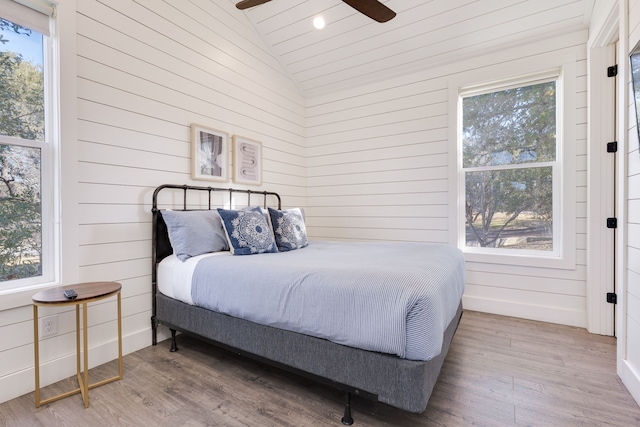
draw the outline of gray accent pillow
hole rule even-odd
[[[164,210],[160,211],[168,228],[169,236],[175,254],[182,262],[191,257],[207,253],[229,250],[228,244],[220,216],[216,210],[209,210],[179,211]]]

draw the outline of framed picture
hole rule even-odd
[[[262,177],[261,160],[262,154],[261,150],[262,146],[260,142],[245,138],[234,134],[233,139],[233,150],[234,180],[236,183],[258,185],[262,184]]]
[[[191,138],[192,142],[191,153],[191,174],[193,179],[224,182],[228,181],[229,177],[229,136],[227,133],[195,124],[191,124]]]

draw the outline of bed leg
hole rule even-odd
[[[157,345],[157,323],[155,320],[155,316],[152,316],[151,318],[152,330],[152,345]]]
[[[178,351],[178,349],[176,341],[176,330],[174,329],[170,329],[172,337],[171,339],[172,339],[171,345],[170,352],[174,352]]]
[[[352,425],[353,423],[353,419],[351,415],[351,409],[350,405],[351,397],[351,393],[349,392],[345,392],[345,408],[344,415],[342,419],[342,424],[347,425]]]

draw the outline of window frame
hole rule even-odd
[[[556,54],[534,60],[512,61],[499,70],[494,66],[463,74],[450,82],[449,93],[450,166],[450,243],[462,250],[467,261],[483,263],[566,269],[574,269],[576,265],[576,173],[575,163],[576,93],[576,61],[567,62],[567,58]],[[462,166],[462,97],[544,82],[556,80],[556,115],[557,119],[556,166],[553,170],[554,251],[539,251],[467,247],[465,235],[466,229],[464,210],[466,200],[465,183],[465,170]]]
[[[480,95],[497,92],[544,83],[555,82],[556,126],[555,157],[553,161],[518,163],[512,163],[505,165],[474,166],[464,167],[463,163],[460,172],[460,179],[462,186],[461,198],[463,194],[466,202],[466,174],[472,172],[494,171],[551,167],[553,184],[552,196],[553,232],[553,251],[548,251],[498,248],[474,247],[466,245],[466,222],[463,210],[461,213],[463,225],[465,232],[460,243],[466,252],[510,255],[514,253],[520,256],[545,257],[558,258],[561,252],[561,232],[562,224],[556,227],[556,219],[561,217],[560,195],[562,191],[560,180],[562,166],[560,160],[560,154],[563,143],[561,132],[557,132],[561,123],[560,100],[559,93],[562,87],[559,71],[537,75],[532,79],[527,76],[526,78],[507,81],[504,85],[494,84],[470,88],[464,88],[459,91],[459,101],[460,107],[458,115],[459,155],[462,156],[463,144],[462,131],[464,127],[463,119],[463,105],[464,99]]]
[[[43,141],[25,139],[0,135],[0,144],[39,148],[41,156],[40,183],[41,205],[41,264],[42,274],[37,276],[0,282],[0,293],[24,290],[50,285],[60,280],[60,258],[56,249],[59,245],[60,238],[59,197],[59,170],[57,153],[59,149],[59,104],[56,100],[59,95],[57,75],[56,71],[57,61],[55,37],[56,33],[56,20],[49,17],[49,35],[42,33],[43,39],[44,104],[45,135]]]

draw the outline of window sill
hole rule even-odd
[[[4,290],[0,290],[0,311],[27,306],[32,304],[32,296],[42,290],[60,285],[59,283],[53,282],[48,283],[10,288]]]

